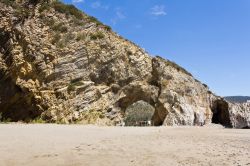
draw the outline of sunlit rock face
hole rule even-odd
[[[230,104],[230,119],[233,126],[233,127],[238,128],[242,128],[249,129],[250,127],[250,103],[239,103],[237,104],[233,103],[235,104]]]
[[[121,37],[112,31],[108,26],[104,25],[92,17],[80,12],[72,6],[67,6],[59,2],[48,1],[28,1],[10,4],[0,2],[0,106],[1,120],[8,119],[15,121],[31,121],[36,118],[40,118],[49,122],[76,123],[91,123],[103,125],[114,125],[123,121],[126,115],[127,108],[139,101],[143,101],[154,108],[152,121],[154,125],[198,125],[202,122],[208,124],[212,122],[222,124],[226,126],[240,128],[249,125],[249,109],[244,113],[240,112],[245,108],[226,104],[223,99],[214,95],[206,85],[193,78],[191,74],[173,62],[157,57],[150,56],[147,52],[133,43]],[[235,120],[239,114],[244,120]]]

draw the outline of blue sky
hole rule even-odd
[[[211,90],[221,96],[234,95],[250,95],[250,0],[63,0],[67,3],[72,3],[90,15],[94,16],[106,24],[111,26],[112,29],[124,37],[136,43],[147,50],[152,55],[158,55],[176,62],[191,72],[195,77],[209,86]]]

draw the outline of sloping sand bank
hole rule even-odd
[[[0,166],[15,166],[19,165],[32,166],[42,166],[46,165],[61,166],[67,165],[72,166],[152,166],[198,165],[196,166],[221,165],[250,165],[250,130],[241,130],[227,129],[217,126],[195,127],[152,127],[144,128],[122,127],[97,127],[93,126],[45,124],[41,125],[9,124],[0,124]]]

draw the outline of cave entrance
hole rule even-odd
[[[117,107],[119,107],[124,114],[124,121],[126,126],[154,126],[153,115],[154,117],[155,111],[155,103],[156,99],[155,97],[159,94],[152,88],[145,88],[144,86],[140,85],[135,85],[131,84],[123,88],[123,91],[125,95],[125,97],[121,98],[117,103]]]
[[[229,106],[227,102],[222,99],[220,100],[216,100],[213,105],[212,109],[213,115],[212,119],[212,123],[219,124],[220,124],[226,127],[232,127],[231,121],[230,120],[229,110]]]

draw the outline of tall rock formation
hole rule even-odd
[[[230,119],[233,127],[235,128],[239,128],[250,129],[250,103],[230,103],[229,105]]]
[[[113,125],[124,119],[126,109],[139,101],[143,101],[151,105],[155,110],[152,120],[155,125],[198,125],[200,121],[220,123],[228,127],[237,127],[241,128],[249,126],[249,118],[245,120],[244,125],[239,125],[240,122],[231,117],[249,115],[249,110],[244,114],[237,114],[238,108],[229,106],[230,104],[212,93],[207,86],[198,81],[184,69],[173,62],[157,57],[153,57],[135,44],[112,32],[111,28],[101,23],[97,20],[78,10],[74,6],[66,5],[56,1],[43,1],[33,0],[16,2],[14,1],[0,0],[0,7],[0,112],[3,119],[10,119],[14,121],[31,121],[36,118],[41,118],[49,122],[59,122],[72,123],[76,122],[109,125]]]

